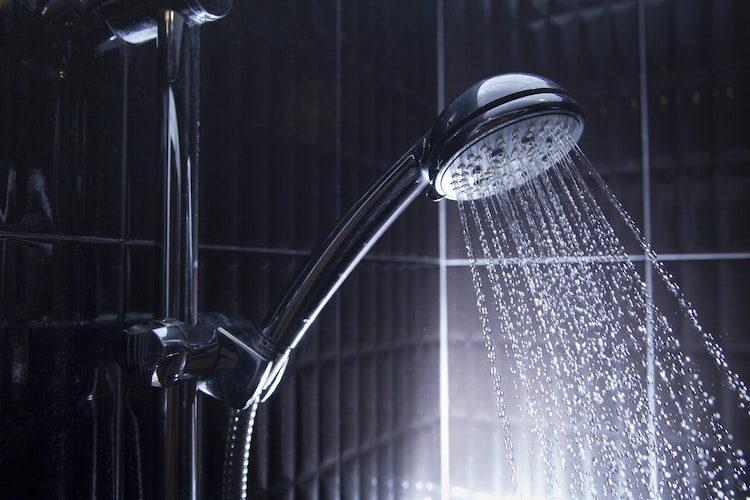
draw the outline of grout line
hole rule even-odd
[[[693,261],[697,260],[701,261],[710,260],[715,260],[719,261],[728,260],[750,260],[750,252],[729,252],[727,253],[689,253],[681,254],[677,253],[673,254],[663,254],[657,255],[657,261]],[[648,260],[648,255],[640,256],[639,260]]]
[[[445,203],[440,203],[438,207],[439,267],[439,398],[440,460],[440,495],[442,500],[450,500],[450,414],[448,332],[448,278],[447,271],[448,267],[447,250],[447,215]],[[445,37],[444,0],[436,0],[436,21],[437,111],[441,111],[445,105]]]
[[[639,0],[637,7],[638,22],[637,26],[638,42],[640,110],[642,179],[642,190],[644,218],[643,237],[646,245],[651,246],[650,162],[650,151],[648,117],[648,85],[646,39],[646,9],[645,0]],[[646,328],[647,350],[646,355],[648,412],[648,446],[649,480],[648,491],[653,495],[657,495],[659,482],[659,471],[656,452],[657,448],[656,437],[656,417],[655,356],[653,314],[653,295],[654,285],[653,270],[651,265],[645,265],[646,298],[648,302],[646,321]],[[644,260],[649,256],[644,255]]]
[[[267,254],[291,256],[306,256],[310,254],[311,250],[303,250],[279,248],[252,246],[214,244],[199,244],[199,249],[202,250],[218,251],[242,253],[250,253]]]
[[[643,262],[649,260],[647,255],[633,254],[622,257],[614,256],[579,256],[548,258],[539,258],[535,259],[525,258],[513,258],[499,259],[493,262],[495,265],[516,265],[526,263],[535,263],[539,264],[569,262],[569,263],[580,262],[620,262],[624,261],[637,262]],[[697,253],[675,254],[666,254],[658,255],[657,261],[718,261],[741,260],[750,260],[750,253],[738,253]],[[446,259],[445,264],[450,267],[467,267],[471,265],[469,259],[455,258],[450,259]],[[482,266],[487,265],[488,261],[485,259],[478,259],[476,264]]]
[[[365,255],[363,261],[434,265],[451,267],[470,266],[470,260],[463,258],[447,258],[446,236],[439,233],[439,245],[446,245],[438,258],[419,256]],[[534,262],[538,263],[551,262],[583,262],[587,261],[616,262],[626,260],[633,262],[642,262],[649,259],[645,254],[625,254],[625,257],[613,256],[578,256],[530,259],[526,258],[508,258],[496,261],[495,264],[516,264]],[[657,261],[703,261],[750,260],[750,252],[706,252],[704,253],[666,253],[657,255]],[[235,245],[205,244],[199,244],[201,250],[267,254],[282,256],[297,256],[304,257],[310,254],[309,250],[282,249],[276,248]],[[124,244],[145,245],[153,245],[153,242],[145,240],[125,240]],[[444,213],[439,218],[439,230],[446,231],[447,223],[447,218]],[[113,239],[100,239],[105,242],[115,244],[124,243],[119,240]],[[477,265],[486,265],[487,261],[483,259],[477,259]],[[444,212],[444,204],[439,202],[438,207],[440,212]],[[0,238],[4,233],[0,232]]]
[[[221,251],[241,253],[268,254],[280,256],[289,256],[306,257],[311,254],[311,250],[306,250],[284,249],[265,247],[259,247],[235,245],[225,245],[201,244],[198,249],[213,251]],[[415,256],[379,255],[365,255],[361,261],[398,263],[409,264],[434,265],[439,265],[439,259],[433,257]]]
[[[142,246],[154,246],[157,244],[152,240],[131,239],[115,237],[87,236],[58,234],[5,231],[0,231],[0,239],[13,239],[31,241],[41,243],[72,242],[113,245]]]
[[[85,236],[7,231],[0,231],[0,239],[11,239],[24,240],[42,243],[72,242],[139,247],[152,247],[157,244],[152,240],[114,237]],[[469,260],[460,258],[447,258],[447,248],[441,248],[439,257],[376,255],[366,255],[362,261],[433,265],[451,267],[470,266]],[[302,250],[236,245],[210,244],[200,243],[198,249],[212,251],[264,254],[305,257],[310,254],[310,250]],[[750,260],[750,252],[707,252],[705,253],[667,253],[658,255],[657,261],[707,261]],[[447,247],[445,232],[447,223],[444,203],[438,203],[440,230],[439,245]],[[567,257],[568,261],[619,261],[624,259],[614,257],[586,256]],[[633,262],[640,262],[648,260],[648,256],[636,254],[627,254],[625,258]],[[514,263],[529,262],[531,259],[504,259],[498,263]],[[476,262],[480,265],[486,265],[486,260],[480,259]],[[537,259],[536,262],[543,262],[550,259]]]
[[[121,129],[120,179],[120,221],[119,239],[124,242],[128,233],[129,212],[128,207],[128,146],[128,121],[127,123],[129,104],[129,47],[124,46],[119,51],[122,58],[122,98],[120,111],[122,114],[120,123]],[[128,257],[127,246],[121,243],[119,252],[120,266],[118,273],[119,282],[118,293],[118,303],[119,327],[123,329],[126,309],[126,295],[130,294],[125,284],[130,282],[130,277],[126,275],[126,264]]]
[[[128,198],[128,129],[130,48],[126,44],[119,52],[122,58],[122,81],[121,124],[120,187],[120,240],[124,242],[128,234],[129,221]],[[123,463],[126,457],[125,449],[123,445],[124,437],[125,404],[123,384],[117,384],[115,403],[115,414],[114,423],[115,431],[114,488],[115,496],[118,500],[124,498],[124,468]],[[126,243],[119,246],[119,258],[117,302],[117,330],[121,331],[125,326],[131,282],[128,263],[130,256]]]
[[[335,167],[334,167],[336,187],[335,211],[337,220],[341,217],[343,201],[342,197],[343,183],[342,177],[343,167],[343,116],[342,112],[343,100],[343,5],[342,0],[336,0],[335,5],[336,10],[335,19],[335,139]],[[333,299],[336,312],[335,316],[335,356],[336,388],[335,386],[337,432],[335,438],[335,485],[333,497],[337,500],[342,498],[343,492],[342,470],[343,454],[343,405],[344,397],[343,393],[342,342],[342,315],[343,311],[341,294],[337,293]]]

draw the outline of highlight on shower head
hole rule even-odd
[[[561,159],[582,135],[584,122],[582,107],[561,86],[549,79],[531,74],[515,73],[492,77],[474,84],[452,101],[439,116],[429,138],[429,175],[433,188],[431,195],[436,198],[461,199],[478,199],[512,189],[538,175]]]

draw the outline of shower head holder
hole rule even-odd
[[[258,401],[264,401],[274,390],[285,370],[289,352],[280,353],[261,336],[253,324],[240,316],[216,313],[200,314],[198,325],[191,325],[172,319],[153,320],[126,329],[126,363],[139,386],[166,387],[190,380],[196,380],[199,390],[237,409],[243,409]]]

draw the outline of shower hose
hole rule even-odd
[[[250,447],[252,434],[258,403],[256,402],[244,410],[235,410],[230,417],[224,460],[224,464],[222,492],[222,498],[226,500],[247,499],[247,493]]]

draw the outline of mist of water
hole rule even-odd
[[[737,397],[737,404],[746,411],[750,406],[747,387],[729,367],[720,345],[700,326],[697,315],[620,204],[575,145],[563,135],[557,146],[573,153],[524,184],[475,201],[466,190],[474,183],[467,177],[478,170],[470,164],[456,164],[453,173],[464,234],[488,356],[500,430],[512,490],[522,490],[517,455],[528,452],[537,472],[535,492],[547,498],[746,498],[746,461],[726,426],[712,383],[716,371]],[[673,295],[712,364],[707,366],[685,352],[668,318],[655,305],[635,262],[629,257],[582,175],[591,174],[596,186],[611,201],[644,250],[647,265],[651,265]],[[517,157],[514,162],[528,162],[528,172],[541,170],[534,157]],[[528,443],[527,450],[518,450],[518,441]],[[472,161],[494,161],[476,156]]]

